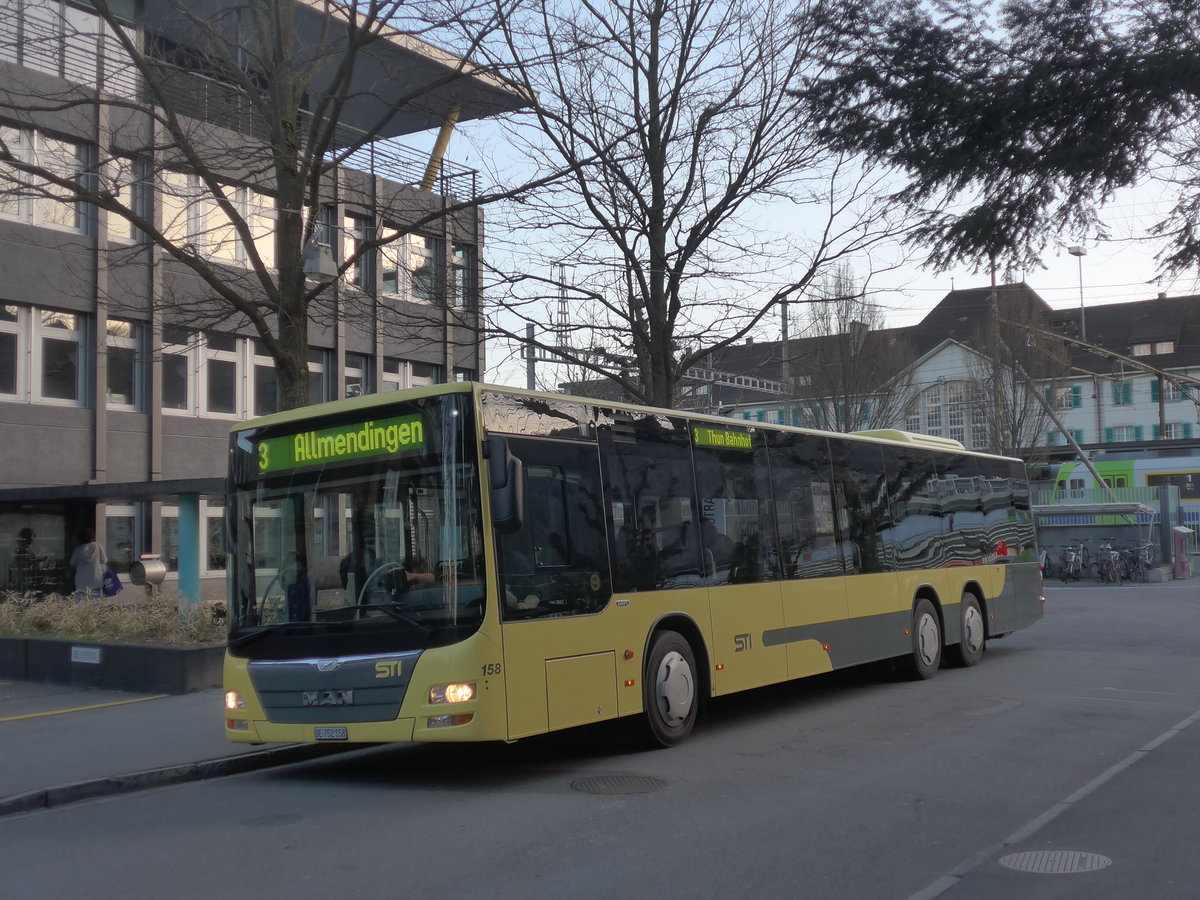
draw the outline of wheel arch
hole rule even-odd
[[[939,619],[943,645],[946,640],[945,619],[943,607],[938,593],[932,585],[923,584],[914,591],[911,607],[911,611],[915,613],[916,608],[921,600],[929,600],[933,606]]]
[[[710,659],[706,642],[699,627],[691,617],[681,613],[670,613],[662,616],[654,622],[647,632],[644,643],[642,657],[643,661],[648,658],[655,634],[663,630],[675,631],[687,640],[695,656],[699,685],[698,698],[699,710],[703,709],[707,699],[711,694],[711,672]]]

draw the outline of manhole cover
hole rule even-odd
[[[594,794],[613,794],[617,795],[646,793],[660,790],[668,784],[660,779],[648,776],[626,775],[608,775],[591,777],[580,779],[570,784],[573,790]]]
[[[1111,866],[1112,860],[1101,854],[1072,850],[1022,851],[1000,858],[999,863],[1005,867],[1019,871],[1040,874],[1075,874],[1099,870]]]

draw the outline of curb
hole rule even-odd
[[[0,817],[62,806],[87,800],[184,783],[240,774],[261,769],[308,761],[363,748],[363,744],[334,746],[301,744],[253,752],[231,757],[172,766],[30,791],[0,798]]]

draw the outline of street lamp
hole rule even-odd
[[[1074,245],[1067,248],[1069,254],[1078,258],[1079,274],[1080,310],[1080,340],[1087,342],[1085,314],[1083,291],[1082,266],[1082,259],[1087,253],[1086,247],[1079,245]]]

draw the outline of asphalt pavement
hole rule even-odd
[[[1170,896],[1190,896],[1200,881],[1200,855],[1163,853],[1163,836],[1200,833],[1200,709],[1167,729],[1103,772],[1097,772],[1023,826],[936,877],[910,899],[942,897],[999,898]],[[0,817],[112,795],[293,763],[355,748],[301,745],[255,748],[224,741],[221,690],[183,695],[135,694],[9,681],[0,684]],[[1124,592],[1169,591],[1184,603],[1200,602],[1200,583],[1123,586]],[[1047,585],[1048,602],[1052,606],[1054,593],[1078,588]]]

